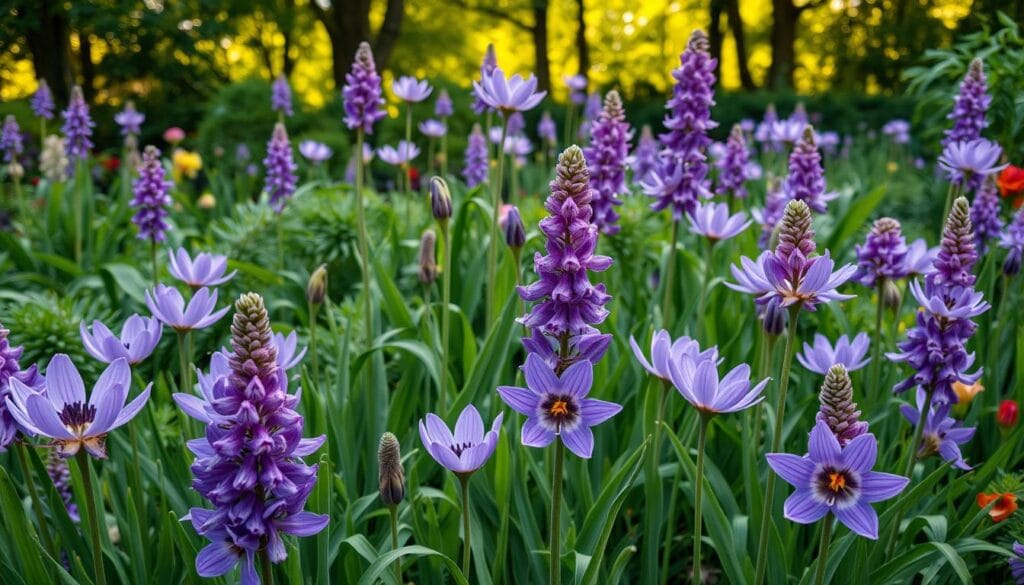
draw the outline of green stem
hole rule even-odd
[[[552,494],[550,524],[550,560],[549,583],[553,585],[560,585],[561,580],[560,559],[560,517],[563,467],[564,461],[564,445],[560,438],[556,438],[554,449],[554,462],[552,478]]]
[[[695,487],[694,527],[693,532],[694,542],[693,565],[693,585],[700,585],[701,581],[702,501],[704,477],[704,464],[707,429],[711,416],[702,412],[698,434],[696,474],[694,479]]]
[[[711,278],[711,266],[714,241],[708,240],[706,251],[703,279],[701,293],[699,300],[696,331],[698,335],[704,335],[704,341],[708,342],[704,327],[705,321],[704,316],[708,293],[709,286],[709,282]]]
[[[283,208],[282,211],[277,214],[276,228],[278,259],[278,269],[279,271],[284,269],[285,250],[284,252]]]
[[[459,479],[461,484],[462,498],[462,509],[464,538],[462,564],[462,572],[468,581],[470,578],[470,572],[471,568],[470,564],[471,554],[471,525],[469,495],[469,489],[468,487],[470,475],[466,474],[459,474]]]
[[[391,543],[392,550],[398,550],[398,509],[397,505],[389,505],[390,519]],[[395,576],[398,583],[402,583],[401,570],[401,560],[396,558],[393,565]]]
[[[448,158],[447,137],[447,123],[445,123],[446,131],[441,137],[441,177],[447,177],[447,162]]]
[[[84,449],[80,449],[77,454],[77,461],[82,478],[88,522],[92,547],[92,557],[97,585],[106,585],[106,577],[101,546],[100,527],[101,518],[97,509],[95,499],[91,473],[91,464],[89,456]]]
[[[782,440],[782,435],[787,393],[790,380],[790,372],[792,360],[796,345],[796,331],[800,307],[798,303],[790,308],[788,330],[780,377],[780,390],[776,412],[776,417],[773,434],[773,439],[770,445],[774,452],[784,452],[784,446]],[[761,521],[758,549],[757,563],[755,573],[755,585],[763,585],[767,559],[769,529],[775,486],[776,475],[769,470],[767,478]]]
[[[318,361],[317,322],[317,318],[320,304],[311,302],[308,304],[309,320],[310,349],[312,365],[313,370],[314,382],[317,388],[321,388],[320,381],[320,373]]]
[[[259,552],[261,569],[262,585],[274,585],[273,568],[268,552],[264,550]]]
[[[487,286],[488,292],[486,300],[486,328],[491,327],[494,321],[496,297],[494,288],[496,280],[498,249],[502,242],[499,226],[499,220],[504,162],[503,147],[507,133],[508,117],[503,115],[501,139],[498,146],[497,166],[495,180],[491,187],[492,221],[490,243],[488,251],[487,272]]]
[[[362,154],[363,150],[363,129],[357,129],[356,150],[357,155],[355,184],[357,215],[359,252],[361,259],[360,263],[363,289],[364,321],[364,337],[367,349],[372,344],[372,321],[369,263],[368,240],[364,205],[363,188],[363,180],[364,166]]]
[[[883,300],[884,282],[881,278],[878,282],[877,291],[878,298],[877,303],[875,321],[874,336],[872,344],[872,356],[870,372],[871,388],[871,397],[873,402],[878,397],[879,387],[881,348],[882,341],[881,336],[881,331],[883,322],[884,304]]]
[[[82,197],[83,184],[86,171],[83,161],[78,160],[76,163],[75,184],[73,200],[74,244],[74,255],[76,263],[80,265],[82,258]]]
[[[32,505],[33,511],[37,518],[39,526],[39,532],[46,550],[51,554],[56,554],[56,550],[48,528],[40,497],[36,489],[34,480],[30,468],[28,460],[28,451],[29,447],[24,443],[19,443],[16,450],[19,462]]]
[[[663,289],[664,293],[662,309],[662,326],[666,328],[670,328],[671,323],[672,295],[673,283],[675,276],[676,260],[676,249],[678,241],[679,221],[673,221],[671,240],[668,257]]]
[[[187,344],[187,337],[188,333],[184,331],[177,331],[177,335],[179,356],[179,392],[189,393],[191,389],[189,382],[190,378]]]
[[[449,370],[450,305],[451,293],[452,252],[447,220],[443,220],[440,224],[444,253],[442,271],[441,343],[442,359],[440,377],[439,400],[441,413],[446,410]]]
[[[155,239],[151,239],[150,254],[151,263],[152,267],[152,275],[154,289],[159,282],[158,277],[157,248],[157,243]]]
[[[908,450],[903,472],[903,477],[911,477],[918,450],[926,421],[930,410],[934,395],[934,389],[928,389],[925,394],[925,401],[920,413]],[[899,527],[902,519],[901,514],[897,511],[896,517],[892,520],[892,527],[885,545],[886,557],[890,554],[893,546],[898,535]]]
[[[825,570],[829,552],[833,523],[831,513],[827,513],[824,517],[819,547],[819,552],[817,568],[815,574],[814,585],[824,585]]]

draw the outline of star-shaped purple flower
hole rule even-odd
[[[480,82],[474,81],[473,85],[476,95],[487,105],[508,115],[514,112],[531,110],[541,102],[547,93],[546,91],[536,92],[537,80],[532,74],[524,79],[520,74],[515,74],[510,78],[506,78],[504,72],[497,67],[488,74],[483,75]]]
[[[937,453],[945,460],[961,470],[970,470],[971,466],[965,462],[959,446],[971,440],[976,432],[976,427],[963,427],[961,423],[948,416],[952,404],[944,403],[932,406],[928,415],[925,419],[925,423],[917,453],[918,458],[923,459]],[[908,404],[901,405],[900,410],[901,414],[910,421],[912,425],[918,424],[926,398],[924,391],[919,389],[916,396],[917,402],[916,408]]]
[[[419,80],[411,76],[402,76],[394,81],[392,85],[392,90],[396,97],[407,103],[417,103],[426,99],[432,92],[432,88],[426,80]]]
[[[225,275],[227,264],[227,256],[200,253],[193,259],[183,247],[175,251],[170,251],[168,268],[172,276],[183,282],[193,289],[210,286],[218,286],[232,279],[237,271]]]
[[[481,416],[475,407],[471,403],[463,409],[456,423],[453,433],[439,416],[429,412],[425,419],[419,421],[419,429],[420,437],[425,449],[439,464],[461,476],[470,474],[482,467],[494,453],[497,443],[504,413],[499,413],[493,422],[490,430],[486,432]]]
[[[651,341],[650,361],[645,355],[634,338],[630,336],[630,345],[636,358],[647,372],[664,381],[671,381],[671,372],[669,364],[674,361],[680,361],[686,354],[700,361],[708,359],[718,362],[717,346],[701,351],[697,341],[687,336],[683,336],[673,341],[667,330],[662,329],[655,332]]]
[[[691,226],[691,232],[705,236],[713,243],[734,237],[745,230],[751,225],[752,221],[747,219],[743,211],[730,215],[728,204],[724,203],[710,203],[703,204],[698,202],[691,213],[687,217]]]
[[[162,324],[157,318],[145,318],[135,313],[127,319],[122,327],[120,337],[116,336],[107,326],[98,320],[93,322],[91,335],[84,321],[80,325],[80,333],[85,350],[96,359],[107,364],[124,357],[130,365],[136,365],[148,357],[161,339],[163,328]]]
[[[846,371],[850,372],[863,368],[871,359],[866,357],[869,347],[869,336],[865,333],[860,333],[851,341],[847,335],[839,336],[834,347],[823,334],[815,334],[813,346],[804,342],[802,352],[796,356],[800,364],[810,371],[822,375],[827,374],[830,368],[835,365],[840,364],[844,366]]]
[[[147,290],[145,296],[147,306],[155,317],[180,333],[205,328],[216,322],[227,312],[230,307],[225,307],[218,311],[214,311],[218,295],[216,290],[211,294],[209,288],[204,287],[196,291],[186,307],[183,297],[177,289],[160,284],[151,292]]]
[[[720,379],[717,370],[717,361],[706,357],[702,359],[692,354],[683,354],[680,359],[670,359],[668,363],[672,383],[678,392],[694,407],[706,414],[721,414],[741,411],[764,400],[763,391],[770,379],[766,378],[751,388],[750,369],[747,364],[741,364],[730,371],[725,377]]]

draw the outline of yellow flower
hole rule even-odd
[[[899,166],[897,163],[893,161],[889,161],[886,166],[887,170],[890,174],[898,172]]]
[[[209,192],[204,192],[199,198],[197,202],[198,207],[202,209],[213,209],[216,205],[216,200],[214,195]]]
[[[176,182],[185,177],[189,179],[194,179],[203,166],[202,159],[198,153],[189,151],[182,149],[176,149],[173,154],[172,161],[174,178]]]

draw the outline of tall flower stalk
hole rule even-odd
[[[452,258],[451,241],[449,229],[449,223],[452,212],[452,201],[446,181],[440,177],[433,177],[430,182],[431,212],[440,230],[443,249],[443,257],[441,269],[442,287],[441,330],[441,367],[439,397],[439,408],[443,413],[446,409],[449,370],[450,315]]]
[[[82,258],[83,227],[83,192],[91,182],[88,175],[87,160],[93,144],[91,140],[94,124],[90,116],[88,106],[84,98],[81,87],[75,86],[72,91],[68,107],[63,113],[64,121],[63,130],[65,137],[65,146],[68,158],[75,166],[75,183],[73,203],[74,239],[74,257],[76,262],[80,263]]]

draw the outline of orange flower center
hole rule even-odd
[[[563,400],[557,400],[550,406],[549,412],[553,415],[561,415],[563,416],[569,413],[567,401]]]
[[[828,474],[829,480],[828,488],[834,492],[838,492],[844,490],[846,486],[846,479],[844,474],[837,472],[832,472]]]

